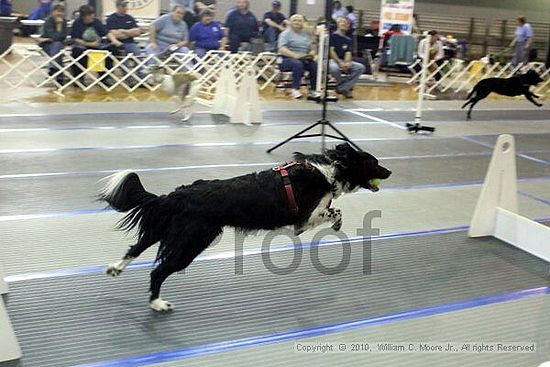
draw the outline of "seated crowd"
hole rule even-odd
[[[65,47],[69,34],[71,38],[71,56],[79,62],[71,66],[71,74],[84,84],[83,76],[87,63],[86,50],[106,50],[117,56],[131,54],[135,56],[152,55],[161,58],[173,53],[186,53],[192,48],[200,58],[210,51],[227,49],[231,52],[250,51],[255,40],[263,38],[264,50],[278,53],[281,57],[280,70],[292,72],[292,97],[301,98],[300,87],[303,76],[307,71],[311,95],[316,88],[317,69],[316,38],[311,28],[307,28],[305,18],[297,13],[288,20],[281,11],[281,1],[274,1],[260,22],[251,10],[249,0],[236,0],[235,6],[227,13],[224,25],[215,20],[216,0],[171,0],[171,11],[157,18],[150,24],[148,41],[143,52],[136,40],[142,33],[135,18],[128,14],[128,0],[116,0],[116,11],[107,17],[104,25],[96,16],[94,9],[87,4],[80,7],[69,31],[63,3],[50,0],[39,0],[40,5],[36,10],[39,18],[45,16],[39,45],[52,57],[58,54],[49,67],[49,75],[56,74],[58,83],[64,83],[62,73],[57,73],[64,63],[61,52]],[[352,43],[350,35],[356,25],[352,7],[343,8],[337,0],[334,4],[333,15],[338,27],[331,35],[330,62],[330,73],[336,80],[338,93],[351,98],[351,90],[365,69],[363,65],[352,60]],[[105,61],[105,69],[109,70],[114,62],[108,57]],[[109,76],[102,80],[107,86],[114,82]],[[136,74],[142,74],[142,67]],[[1,0],[7,4],[9,0]]]

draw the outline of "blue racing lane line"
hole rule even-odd
[[[304,249],[308,249],[312,247],[322,247],[338,245],[345,242],[339,239],[325,241],[300,243],[299,245],[291,244],[282,245],[267,249],[259,248],[249,249],[237,254],[232,251],[227,251],[218,253],[202,255],[198,256],[195,261],[202,261],[217,260],[233,258],[237,256],[247,256],[268,253],[272,253],[295,250],[297,248]],[[37,279],[43,279],[99,273],[105,272],[105,265],[98,265],[80,268],[68,269],[46,272],[25,274],[8,276],[3,279],[8,283]],[[403,238],[417,236],[444,234],[465,231],[470,227],[466,225],[427,230],[393,233],[369,237],[355,237],[349,238],[346,242],[350,244],[355,244],[367,241],[377,241],[387,239]],[[137,269],[150,267],[154,265],[154,261],[148,260],[136,261],[130,264],[126,269]],[[540,222],[550,221],[550,216],[533,219]]]
[[[216,164],[209,164],[182,166],[176,166],[149,168],[129,168],[135,172],[148,172],[171,171],[218,168],[249,167],[259,167],[264,166],[277,165],[279,162],[263,162],[261,163],[238,163]],[[105,169],[101,170],[73,171],[47,172],[28,173],[14,174],[8,174],[0,175],[0,179],[19,179],[45,177],[73,176],[79,176],[103,174],[110,174],[120,172],[120,169]],[[493,153],[487,152],[445,154],[412,155],[400,156],[378,157],[378,159],[382,161],[394,160],[417,159],[448,158],[459,157],[468,157],[489,156]],[[519,152],[517,153],[550,153],[548,149]]]
[[[3,279],[8,283],[37,279],[43,279],[99,273],[105,272],[105,265],[92,266],[72,269],[66,269],[47,272],[25,274],[8,276]],[[356,237],[350,238],[347,242],[350,244],[362,242],[368,240],[375,241],[385,239],[401,238],[415,236],[431,235],[458,232],[466,230],[468,226],[459,226],[430,230],[395,233],[370,237]],[[306,249],[316,246],[321,247],[337,245],[343,242],[339,239],[325,241],[301,243],[297,246],[293,244],[282,245],[267,249],[259,248],[245,250],[237,256],[246,256],[267,253],[273,253],[293,250],[297,248]],[[232,258],[236,256],[235,252],[229,251],[224,252],[198,256],[195,261],[218,260]],[[136,269],[154,266],[154,261],[147,260],[132,262],[126,269]]]
[[[161,144],[141,145],[115,146],[94,146],[66,148],[42,148],[20,149],[0,149],[0,154],[33,153],[58,153],[69,152],[92,151],[96,150],[100,151],[117,150],[151,149],[160,148],[189,147],[208,147],[231,146],[237,146],[256,145],[260,146],[267,145],[276,145],[279,141],[261,141],[257,142],[224,142],[202,143]],[[414,140],[453,140],[462,139],[488,147],[493,148],[492,146],[481,143],[470,138],[470,136],[451,137],[429,136],[415,136]],[[362,138],[354,139],[355,142],[384,141],[403,141],[401,140],[413,141],[407,137],[401,138]],[[318,140],[301,140],[297,141],[291,141],[288,143],[297,144],[318,144]],[[342,141],[335,139],[327,139],[327,143],[336,143]],[[491,137],[497,136],[500,134],[486,134],[478,136]],[[534,133],[522,133],[514,135],[535,135]],[[537,135],[543,135],[547,133],[537,133]]]
[[[550,205],[550,200],[547,200],[525,192],[519,191],[518,190],[518,194],[524,196],[541,203],[548,205]]]
[[[69,152],[92,151],[126,150],[147,149],[168,148],[191,147],[210,147],[233,146],[239,146],[256,145],[260,146],[269,145],[276,145],[279,141],[260,141],[258,142],[230,142],[196,143],[164,144],[139,145],[117,146],[92,146],[84,147],[62,148],[42,148],[20,149],[0,149],[0,154],[31,153],[62,153]],[[386,138],[362,138],[353,140],[356,142],[381,141],[394,140],[409,140],[409,138],[388,139]],[[420,136],[414,138],[417,140],[429,140],[439,139],[443,140],[456,139],[453,137],[424,137]],[[297,141],[291,141],[288,143],[297,144],[319,144],[318,140],[301,140]],[[331,143],[341,142],[341,140],[333,139],[326,139],[326,142]]]
[[[79,365],[74,367],[135,367],[190,358],[271,344],[327,335],[378,325],[382,325],[396,322],[416,319],[495,304],[523,299],[523,298],[550,294],[550,287],[540,287],[502,294],[480,297],[444,304],[432,306],[396,313],[383,315],[370,318],[331,324],[320,325],[315,327],[293,330],[284,332],[245,338],[158,352]]]
[[[546,165],[550,165],[550,161],[533,157],[530,156],[520,152],[521,151],[516,151],[516,156],[529,160]],[[489,148],[494,149],[494,145],[489,143],[479,141],[474,138],[476,137],[468,136],[463,136],[462,139],[469,142],[483,146]]]
[[[94,214],[115,212],[114,210],[107,208],[102,209],[98,208],[92,209],[83,209],[68,211],[53,212],[13,215],[8,215],[0,216],[0,222],[23,220],[33,219],[48,218],[67,216],[71,216],[87,214]],[[463,187],[479,185],[484,182],[480,180],[475,181],[431,184],[403,186],[399,186],[384,188],[384,192],[390,192],[410,190],[417,190],[441,188]],[[520,182],[539,182],[549,180],[550,176],[542,176],[544,177],[525,178],[521,178],[516,181]],[[521,193],[521,194],[534,200],[546,203],[545,200],[532,195]],[[361,189],[354,194],[371,194],[370,190],[365,189]]]

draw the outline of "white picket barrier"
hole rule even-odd
[[[0,362],[3,362],[21,358],[22,353],[12,327],[3,299],[3,294],[8,293],[8,286],[4,279],[4,276],[1,261],[0,264]]]
[[[550,263],[550,228],[518,214],[517,183],[515,144],[513,136],[505,134],[498,137],[477,205],[470,225],[469,232],[469,237],[493,236],[518,248],[534,255]]]
[[[52,86],[56,94],[63,95],[67,88],[76,87],[86,91],[98,87],[108,92],[116,88],[123,88],[132,93],[139,87],[154,91],[160,87],[149,82],[150,77],[146,72],[148,65],[161,65],[170,74],[189,70],[193,70],[199,75],[200,91],[203,101],[207,103],[214,95],[219,76],[224,67],[230,66],[234,70],[237,86],[241,81],[246,71],[250,66],[254,71],[254,76],[262,90],[272,83],[279,74],[276,54],[266,52],[256,55],[246,52],[232,54],[226,51],[209,51],[205,56],[200,57],[192,51],[183,54],[173,53],[164,58],[153,56],[139,56],[131,54],[123,56],[116,56],[108,52],[89,50],[76,58],[72,57],[67,48],[51,58],[39,46],[26,46],[14,45],[0,56],[0,84],[7,84],[11,89],[26,85],[38,88],[48,86]],[[80,59],[92,55],[101,54],[86,65],[80,65]],[[48,69],[51,64],[58,70],[52,75],[48,75]],[[60,56],[63,60],[63,65],[59,65],[55,60]],[[112,68],[106,68],[104,63],[108,61],[112,63]],[[57,80],[61,76],[66,80],[61,85]],[[71,68],[78,70],[78,75],[73,75]],[[101,76],[91,70],[102,71]],[[84,78],[88,79],[88,83],[81,83]]]

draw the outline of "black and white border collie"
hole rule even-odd
[[[159,297],[161,284],[173,273],[184,269],[221,233],[224,225],[247,231],[258,230],[269,230],[292,225],[297,235],[324,222],[331,222],[333,230],[339,230],[342,224],[342,217],[339,209],[330,207],[332,200],[345,193],[355,192],[359,187],[377,191],[380,181],[389,177],[391,172],[378,164],[378,160],[370,154],[356,150],[347,144],[341,144],[323,154],[310,154],[294,153],[295,163],[286,167],[288,178],[283,178],[280,169],[271,169],[222,180],[199,180],[179,187],[169,194],[158,196],[145,190],[136,173],[127,170],[105,178],[107,184],[100,193],[100,200],[106,201],[116,211],[129,213],[119,222],[120,229],[128,230],[137,227],[137,243],[132,246],[121,260],[108,266],[107,275],[118,276],[130,262],[155,243],[160,242],[155,269],[151,272],[150,287],[150,307],[157,311],[167,311],[173,309],[173,305]],[[290,184],[292,194],[287,193]]]

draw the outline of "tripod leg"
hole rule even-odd
[[[304,129],[292,136],[288,138],[282,142],[267,150],[267,153],[271,153],[274,150],[285,144],[291,140],[293,139],[300,138],[302,134],[314,128],[322,122],[320,121],[318,121],[318,122]]]

